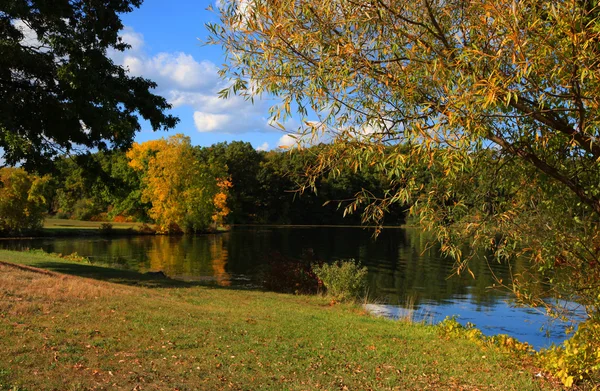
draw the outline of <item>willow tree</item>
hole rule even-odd
[[[527,256],[532,269],[521,271],[509,286],[524,303],[545,304],[544,296],[574,299],[585,305],[591,317],[600,318],[600,230],[600,138],[600,8],[595,0],[550,1],[534,0],[427,0],[405,1],[381,0],[231,0],[220,2],[220,22],[210,25],[212,42],[225,47],[229,64],[222,69],[223,76],[234,80],[221,94],[226,97],[232,92],[251,98],[265,94],[277,96],[280,103],[272,108],[272,119],[282,123],[291,116],[301,116],[305,125],[298,131],[329,141],[328,148],[309,172],[313,177],[348,166],[358,170],[370,166],[389,176],[392,184],[384,197],[374,198],[366,190],[358,194],[350,210],[366,202],[365,219],[378,221],[391,203],[405,203],[424,226],[436,232],[445,252],[455,258],[457,272],[468,272],[468,261],[475,249],[485,248],[498,259]],[[527,282],[536,276],[544,278],[546,291],[535,290]]]

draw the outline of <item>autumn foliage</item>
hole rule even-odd
[[[45,194],[50,178],[47,176],[41,177],[31,174],[20,168],[2,168],[0,171],[0,234],[16,234],[41,228],[47,207]]]
[[[163,232],[192,232],[205,231],[211,227],[211,222],[220,223],[229,212],[227,205],[227,189],[232,185],[227,179],[217,179],[226,176],[226,168],[213,162],[205,162],[198,158],[194,148],[191,144],[189,137],[178,134],[166,139],[160,139],[134,145],[127,154],[130,166],[141,173],[142,181],[142,201],[152,204],[148,214],[158,225]]]

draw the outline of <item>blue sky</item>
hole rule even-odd
[[[140,8],[121,16],[125,27],[121,37],[133,47],[125,53],[112,53],[115,62],[129,69],[132,75],[148,77],[158,83],[155,93],[162,95],[174,106],[171,112],[180,118],[180,123],[175,129],[168,132],[153,132],[147,123],[142,123],[142,130],[136,137],[136,141],[141,142],[180,133],[190,136],[193,144],[207,146],[218,142],[239,140],[248,141],[257,149],[272,149],[282,145],[289,146],[294,140],[283,132],[268,125],[268,108],[274,102],[267,100],[255,101],[254,105],[240,97],[235,97],[224,100],[218,98],[216,94],[225,85],[216,72],[225,59],[221,47],[202,45],[208,34],[204,23],[218,21],[216,11],[207,11],[210,1],[174,0],[145,0]]]

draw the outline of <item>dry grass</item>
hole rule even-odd
[[[30,267],[12,266],[0,262],[0,312],[7,314],[21,314],[38,312],[50,313],[53,307],[76,303],[124,293],[122,289],[117,290],[115,285],[89,279],[77,278]]]

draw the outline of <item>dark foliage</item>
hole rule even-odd
[[[51,158],[59,153],[71,151],[75,148],[93,148],[128,147],[132,142],[135,133],[140,130],[138,115],[149,121],[154,130],[174,128],[179,119],[163,112],[171,107],[165,99],[150,92],[156,86],[155,82],[139,77],[130,77],[124,68],[114,64],[108,54],[110,50],[123,51],[129,46],[118,36],[123,25],[118,14],[129,12],[140,6],[141,0],[87,0],[79,1],[57,0],[4,0],[0,9],[0,124],[0,147],[7,164],[11,165],[20,162],[26,167],[44,169]]]

